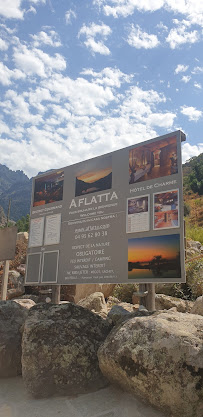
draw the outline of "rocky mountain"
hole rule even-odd
[[[26,216],[30,211],[30,205],[32,185],[32,180],[27,177],[22,171],[13,171],[8,168],[4,165],[0,164],[0,205],[5,213],[7,213],[9,201],[11,198],[11,204],[10,219],[16,221],[23,216]]]

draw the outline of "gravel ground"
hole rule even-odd
[[[49,399],[42,399],[36,400],[26,393],[23,384],[22,377],[15,377],[17,378],[1,379],[0,382],[0,417],[167,417],[152,407],[147,406],[132,396],[117,389],[111,386],[93,393],[72,397],[53,397]]]

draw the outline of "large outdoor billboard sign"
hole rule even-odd
[[[172,133],[58,170],[52,171],[37,177],[33,181],[33,186],[26,281],[27,285],[94,283],[122,283],[185,282],[184,257],[182,167],[181,158],[181,141],[186,139],[180,130]]]

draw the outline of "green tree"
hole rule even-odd
[[[27,232],[29,231],[29,227],[30,217],[28,213],[25,218],[23,215],[17,222],[16,224],[18,229],[18,232]]]
[[[191,158],[188,163],[191,168],[191,171],[188,176],[186,181],[188,186],[190,187],[192,191],[199,194],[199,195],[203,195],[203,154],[202,152],[199,156]]]

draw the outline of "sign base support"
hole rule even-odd
[[[4,300],[5,302],[7,295],[8,278],[9,272],[9,260],[7,260],[4,262],[4,266],[2,279],[1,296],[1,300]]]
[[[152,284],[140,284],[139,287],[139,292],[144,295],[140,298],[140,305],[143,305],[149,311],[154,311],[156,310],[155,305],[155,283],[150,283]]]
[[[62,286],[58,285],[54,285],[53,287],[52,285],[52,303],[55,304],[59,304],[60,302],[60,287]]]

